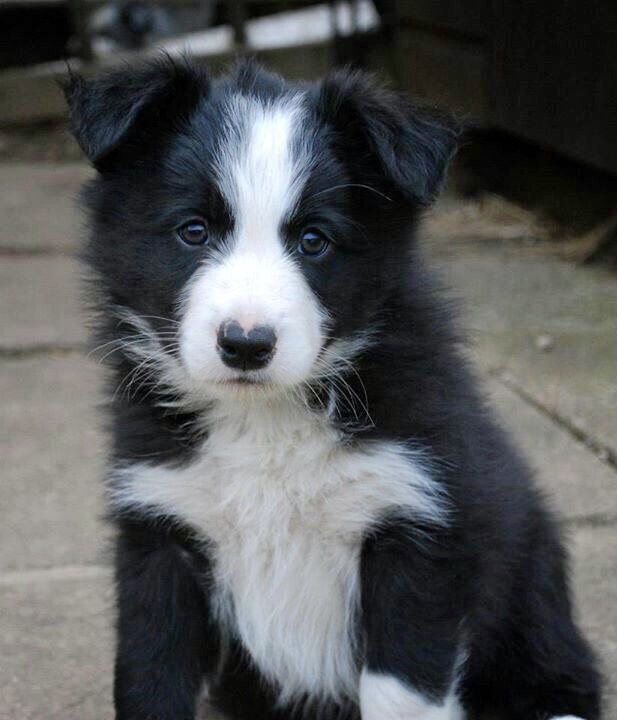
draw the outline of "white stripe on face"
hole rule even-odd
[[[236,242],[253,250],[267,249],[278,236],[281,222],[292,210],[298,199],[310,167],[309,154],[300,150],[294,155],[293,141],[304,120],[301,97],[289,98],[276,104],[265,105],[253,98],[237,95],[229,106],[230,130],[220,152],[217,173],[221,189],[233,211],[236,224]]]
[[[303,122],[302,98],[287,98],[276,103],[264,104],[255,98],[238,96],[230,101],[225,137],[219,149],[217,172],[220,187],[231,209],[234,220],[233,236],[227,239],[226,250],[217,254],[196,273],[186,293],[180,340],[181,357],[193,380],[211,385],[238,377],[239,371],[224,366],[216,349],[218,327],[228,320],[236,321],[247,333],[257,325],[271,326],[277,337],[276,349],[272,361],[265,369],[247,373],[255,379],[264,379],[283,386],[293,385],[306,379],[323,344],[322,331],[325,315],[299,269],[285,250],[280,230],[297,202],[310,166],[309,153],[300,146],[294,149],[294,140]]]

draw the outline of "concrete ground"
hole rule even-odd
[[[106,549],[108,532],[101,521],[101,477],[104,448],[96,407],[100,369],[83,356],[86,337],[78,303],[79,267],[73,255],[78,245],[78,223],[72,202],[89,171],[82,165],[0,165],[0,409],[0,445],[3,471],[0,497],[0,720],[104,720],[111,717],[112,597]],[[617,717],[617,381],[617,284],[614,276],[600,268],[574,267],[522,242],[479,240],[473,237],[439,238],[439,207],[425,244],[451,293],[467,301],[462,319],[471,337],[469,349],[491,402],[536,469],[539,482],[562,519],[572,557],[574,590],[581,624],[600,654],[607,680],[606,720]]]

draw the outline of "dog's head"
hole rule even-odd
[[[199,66],[167,60],[118,70],[93,80],[73,78],[67,91],[74,134],[99,174],[86,193],[93,228],[88,256],[104,289],[106,300],[136,331],[124,346],[125,352],[151,353],[150,363],[166,367],[167,382],[196,397],[210,398],[239,392],[288,390],[319,376],[361,350],[380,320],[380,312],[405,273],[411,225],[419,209],[434,199],[458,137],[454,128],[394,93],[379,88],[370,76],[355,72],[335,72],[317,84],[292,85],[250,63],[244,63],[231,76],[212,81]]]

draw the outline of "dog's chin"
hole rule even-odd
[[[305,385],[311,382],[315,372],[315,358],[304,355],[302,363],[296,363],[293,367],[288,363],[281,367],[274,365],[260,369],[243,371],[224,368],[218,365],[202,364],[192,368],[186,361],[182,368],[184,393],[196,404],[228,400],[245,402],[300,396]]]
[[[208,400],[216,400],[223,401],[228,400],[249,402],[264,399],[280,397],[289,392],[292,386],[284,385],[266,373],[256,372],[250,372],[224,378],[204,379],[199,383],[199,395]]]

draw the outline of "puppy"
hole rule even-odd
[[[413,239],[418,218],[437,193],[457,141],[457,128],[356,72],[335,72],[316,84],[291,84],[249,62],[217,80],[189,61],[165,60],[116,70],[92,80],[73,77],[67,90],[74,135],[99,174],[83,191],[91,228],[84,257],[90,270],[98,342],[109,367],[109,406],[112,446],[108,472],[109,510],[117,531],[115,559],[118,611],[114,701],[118,720],[188,720],[194,718],[198,696],[206,688],[212,703],[233,719],[460,720],[491,712],[509,720],[599,717],[599,681],[591,651],[573,623],[562,544],[527,469],[484,406],[458,347],[459,339]]]

